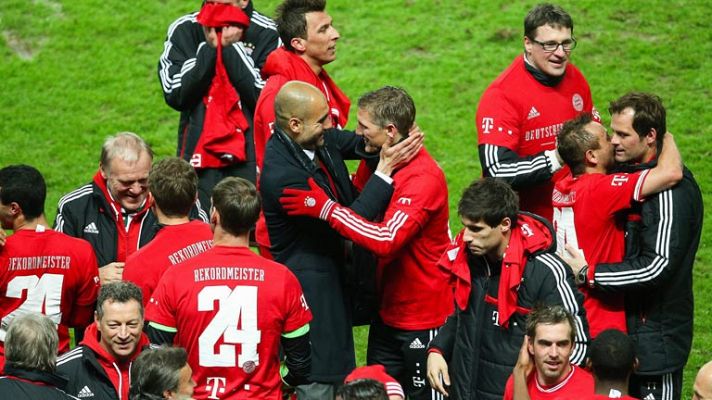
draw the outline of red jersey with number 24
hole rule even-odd
[[[162,277],[146,309],[146,320],[177,330],[173,344],[186,348],[196,384],[193,398],[200,399],[216,398],[223,399],[281,399],[281,384],[279,376],[279,346],[281,334],[301,328],[311,320],[311,315],[296,277],[284,266],[256,255],[249,248],[217,246],[169,269]]]

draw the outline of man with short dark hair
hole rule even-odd
[[[603,400],[611,398],[620,398],[626,400],[635,400],[628,395],[629,387],[629,379],[637,367],[638,363],[635,353],[634,343],[629,336],[619,330],[609,329],[600,333],[592,342],[589,353],[588,367],[594,377],[595,387],[593,396],[583,398],[589,400]]]
[[[123,279],[137,284],[142,290],[145,307],[162,274],[169,268],[212,247],[212,232],[210,225],[200,220],[190,220],[189,215],[197,197],[198,178],[194,169],[183,159],[176,157],[169,157],[158,162],[154,165],[148,177],[148,189],[154,200],[152,211],[156,215],[159,226],[158,232],[152,241],[128,257],[124,270]]]
[[[57,371],[67,377],[69,381],[66,391],[76,397],[85,398],[89,397],[95,400],[114,399],[124,400],[128,398],[130,380],[129,375],[131,364],[149,342],[143,331],[144,321],[141,290],[131,282],[116,282],[102,285],[98,295],[95,316],[95,323],[87,327],[83,340],[78,347],[61,356],[57,363]]]
[[[56,400],[77,399],[66,394],[63,390],[67,383],[66,378],[56,374],[56,357],[59,341],[54,322],[47,316],[37,313],[28,313],[15,318],[8,329],[5,338],[6,363],[3,374],[0,378],[0,391],[4,398],[10,398],[14,400],[34,400],[39,399]]]
[[[673,187],[647,198],[645,202],[635,204],[626,226],[626,255],[620,263],[601,263],[588,267],[596,269],[586,283],[590,289],[606,293],[625,293],[625,302],[628,334],[633,338],[640,366],[631,379],[630,394],[634,397],[648,397],[676,399],[681,398],[683,370],[688,358],[692,342],[694,312],[693,307],[692,270],[700,240],[704,212],[701,191],[691,172],[683,166],[683,179]],[[612,102],[609,108],[611,115],[611,127],[614,133],[611,139],[618,168],[621,172],[636,172],[652,168],[659,162],[666,130],[666,111],[659,97],[651,94],[631,92]],[[585,269],[587,256],[569,246],[568,250],[574,257],[568,261],[576,274]]]
[[[493,178],[484,178],[472,183],[464,192],[457,208],[464,228],[456,238],[454,244],[444,253],[439,265],[451,274],[455,292],[456,309],[430,345],[428,359],[428,378],[432,386],[442,393],[464,399],[501,399],[506,381],[514,366],[524,338],[526,317],[537,304],[562,305],[574,318],[572,330],[576,337],[570,359],[571,363],[581,365],[585,359],[588,333],[582,294],[576,289],[571,270],[555,253],[554,231],[543,218],[519,211],[517,195],[507,183]]]
[[[665,144],[656,167],[641,172],[629,173],[619,172],[607,174],[614,166],[614,151],[606,129],[589,114],[584,114],[565,123],[559,133],[557,150],[571,172],[555,183],[552,201],[554,208],[554,225],[557,236],[557,254],[565,256],[565,246],[571,246],[585,253],[591,265],[623,261],[625,246],[623,213],[631,208],[634,201],[641,201],[646,197],[671,187],[681,180],[683,172],[681,159],[671,135],[666,133]],[[626,332],[625,312],[622,294],[602,293],[590,290],[585,285],[582,289],[585,296],[584,304],[592,338],[605,329],[613,328]],[[575,277],[580,284],[586,282],[596,272],[592,267]]]
[[[381,219],[374,223],[332,199],[315,183],[308,191],[291,188],[284,189],[280,203],[289,216],[306,216],[325,221],[342,236],[378,256],[376,284],[380,301],[378,317],[371,324],[368,343],[367,363],[384,365],[388,373],[397,378],[411,399],[431,399],[434,394],[427,383],[425,366],[427,357],[426,348],[453,310],[453,305],[448,273],[437,266],[438,261],[450,242],[449,227],[447,186],[443,172],[426,150],[422,149],[412,160],[393,171],[393,195]],[[416,108],[413,100],[404,89],[387,86],[363,95],[359,100],[357,135],[362,136],[367,152],[378,152],[390,142],[397,143],[407,138],[415,120]]]
[[[252,122],[259,93],[265,83],[260,76],[260,72],[269,54],[281,44],[274,21],[255,10],[253,0],[204,0],[201,11],[182,16],[169,25],[163,50],[158,65],[158,74],[166,103],[181,113],[178,130],[176,155],[188,161],[196,168],[199,178],[199,195],[202,206],[208,212],[210,195],[214,186],[225,176],[239,176],[254,182],[256,175]],[[217,112],[224,107],[229,111],[225,113]]]
[[[25,165],[12,165],[0,169],[0,230],[9,229],[14,231],[0,250],[0,371],[3,363],[3,344],[8,326],[15,318],[31,312],[44,313],[57,325],[60,353],[68,352],[70,341],[69,328],[73,328],[81,334],[86,326],[90,324],[99,286],[97,262],[92,248],[87,242],[50,229],[44,215],[44,205],[46,197],[46,184],[40,172],[33,167]]]
[[[479,101],[476,118],[480,164],[484,175],[507,180],[520,195],[522,210],[542,216],[550,221],[552,217],[551,196],[554,178],[561,165],[555,151],[556,137],[564,121],[568,120],[583,112],[594,112],[590,89],[583,75],[569,60],[571,53],[576,46],[576,41],[573,35],[574,24],[570,15],[559,6],[550,4],[539,4],[530,10],[524,21],[524,54],[520,56],[490,84]]]
[[[533,309],[527,320],[526,329],[527,333],[514,370],[507,382],[503,400],[525,400],[568,399],[592,393],[594,385],[593,377],[588,371],[570,362],[575,340],[574,320],[571,314],[561,305],[552,306],[538,306]]]
[[[249,232],[259,214],[261,201],[254,185],[245,179],[230,176],[214,187],[212,198],[211,221],[214,231],[214,247],[169,269],[162,277],[147,307],[148,331],[153,343],[170,343],[186,348],[196,384],[195,397],[199,399],[215,398],[236,399],[282,399],[279,358],[280,346],[285,356],[285,366],[281,380],[287,385],[294,386],[306,382],[311,365],[309,336],[311,313],[296,277],[284,266],[256,255],[249,249]]]
[[[192,377],[192,370],[187,361],[187,352],[181,347],[160,347],[144,350],[134,362],[131,369],[131,383],[129,395],[131,400],[156,400],[160,399],[183,400],[192,399],[194,388],[196,384]]]
[[[68,235],[84,239],[92,245],[100,267],[99,271],[102,284],[121,280],[126,259],[131,254],[149,242],[155,235],[156,216],[150,211],[152,200],[148,195],[147,182],[153,157],[153,153],[149,145],[135,133],[122,132],[106,139],[103,143],[98,170],[91,182],[67,194],[60,199],[54,225],[55,229]],[[191,213],[191,217],[200,218],[207,222],[207,217],[197,205]]]

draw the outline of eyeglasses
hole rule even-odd
[[[560,43],[552,41],[546,42],[541,42],[530,38],[531,41],[541,46],[545,52],[555,52],[560,45],[565,52],[570,52],[575,48],[577,44],[576,40],[572,37],[571,39]]]

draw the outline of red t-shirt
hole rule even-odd
[[[533,155],[556,148],[556,138],[564,122],[584,112],[592,112],[593,106],[589,85],[581,72],[572,64],[568,64],[563,78],[555,87],[549,87],[540,83],[526,70],[523,56],[518,56],[513,62],[486,90],[480,100],[476,116],[476,123],[479,145],[488,144],[509,148],[521,157]],[[532,212],[551,220],[552,215],[550,199],[555,178],[551,182],[539,184],[518,190],[521,210]]]
[[[337,207],[329,222],[340,234],[372,252],[378,256],[377,283],[381,297],[379,311],[382,321],[389,326],[405,330],[418,330],[435,328],[442,325],[453,310],[453,291],[449,284],[449,274],[437,266],[439,259],[450,243],[447,186],[443,172],[424,148],[412,161],[394,173],[393,180],[394,191],[382,222],[369,222],[345,207]]]
[[[219,398],[224,399],[281,399],[281,386],[279,374],[279,350],[280,336],[304,326],[312,319],[297,278],[284,266],[258,256],[245,247],[231,247],[217,246],[169,269],[162,277],[146,309],[146,320],[168,327],[178,329],[173,344],[186,348],[193,371],[193,378],[197,383],[194,394],[195,399]]]
[[[91,245],[87,242],[47,228],[33,230],[19,230],[7,238],[5,246],[0,248],[0,315],[2,319],[0,325],[0,363],[4,363],[4,340],[9,323],[17,316],[32,312],[41,312],[58,324],[59,344],[59,354],[69,350],[68,327],[85,327],[91,322],[99,285],[97,260]]]
[[[141,288],[143,295],[143,303],[145,307],[160,278],[168,268],[184,261],[211,248],[213,235],[210,225],[199,220],[194,220],[184,224],[164,226],[149,243],[128,257],[124,268],[123,279],[135,283]]]
[[[584,174],[574,177],[570,174],[556,183],[552,198],[554,209],[553,223],[557,234],[557,253],[564,254],[564,244],[570,244],[584,253],[589,266],[594,267],[599,263],[611,263],[620,262],[625,255],[624,224],[619,212],[631,207],[632,201],[641,201],[641,190],[647,171],[641,173],[629,174]],[[622,294],[602,293],[582,287],[585,297],[584,305],[592,338],[605,329],[613,328],[626,332],[624,299]],[[594,268],[589,268],[588,277],[593,278]]]
[[[594,392],[594,378],[589,372],[572,364],[570,373],[558,384],[548,387],[540,385],[538,381],[536,371],[532,372],[527,379],[527,386],[529,395],[531,400],[566,400],[577,399]],[[506,384],[503,400],[513,400],[513,378],[511,374]]]

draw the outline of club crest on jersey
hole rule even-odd
[[[494,126],[494,122],[493,118],[489,117],[484,117],[482,120],[482,126],[483,133],[488,134],[490,133],[490,131]]]
[[[256,366],[255,362],[250,360],[250,361],[245,361],[242,368],[245,373],[250,374],[254,372],[256,368]]]
[[[628,181],[628,176],[624,175],[614,175],[612,178],[611,182],[611,186],[621,186],[626,182]]]
[[[584,103],[583,99],[580,94],[576,93],[575,93],[572,98],[572,104],[574,109],[579,112],[583,110]]]

